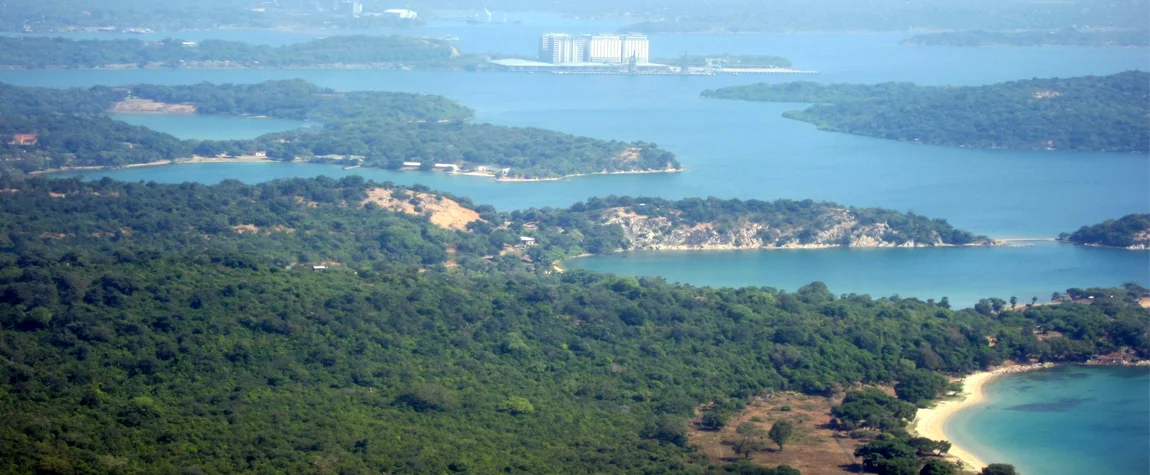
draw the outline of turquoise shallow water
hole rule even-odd
[[[984,385],[986,399],[983,403],[963,409],[947,420],[943,430],[948,438],[987,462],[1004,461],[1015,465],[1020,473],[1026,475],[1138,475],[1150,472],[1150,368],[1110,368],[1066,366],[1047,370],[1000,376]]]

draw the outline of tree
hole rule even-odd
[[[515,415],[524,414],[529,414],[534,413],[535,409],[528,399],[522,397],[514,396],[508,398],[503,404],[503,410]]]
[[[1018,475],[1013,465],[997,463],[993,463],[982,469],[979,475]]]
[[[948,296],[943,296],[939,303],[939,306],[945,309],[950,309],[951,305]]]
[[[894,387],[898,398],[917,405],[921,405],[938,396],[948,385],[947,378],[935,372],[927,370],[913,370],[905,373]]]
[[[704,412],[699,425],[702,430],[715,431],[720,429],[727,424],[727,416],[716,409],[712,409]]]
[[[754,437],[745,437],[736,441],[733,446],[735,453],[743,456],[749,460],[754,453],[762,451],[766,448],[764,443],[760,440]]]
[[[1032,306],[1037,303],[1038,298],[1035,296],[1033,296],[1032,299]]]
[[[1011,309],[1013,309],[1016,307],[1018,300],[1019,299],[1015,296],[1010,296],[1010,301]]]
[[[645,438],[667,442],[681,447],[685,447],[688,441],[687,434],[687,427],[686,423],[682,418],[668,414],[664,414],[655,418],[653,421],[649,422],[640,435]]]
[[[768,437],[773,441],[778,444],[780,452],[784,450],[784,445],[790,440],[793,435],[794,429],[792,421],[783,420],[777,422],[773,425],[768,433]]]
[[[956,475],[958,471],[957,467],[952,464],[945,461],[934,459],[932,459],[927,461],[920,471],[918,475]]]
[[[1063,293],[1061,292],[1056,291],[1052,293],[1051,298],[1051,302],[1055,302],[1059,301],[1063,299]]]

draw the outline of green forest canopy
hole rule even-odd
[[[675,155],[651,143],[597,140],[543,129],[510,127],[470,123],[473,111],[441,96],[369,91],[341,93],[300,80],[280,80],[251,85],[217,85],[205,83],[182,86],[140,85],[119,88],[99,87],[66,90],[0,85],[6,100],[0,106],[0,153],[9,158],[2,165],[27,172],[65,166],[116,166],[202,156],[237,156],[264,153],[270,158],[289,161],[324,156],[375,167],[400,168],[406,162],[457,164],[466,171],[483,166],[510,170],[501,173],[509,177],[554,178],[587,173],[681,169]],[[324,126],[266,135],[252,140],[209,141],[185,140],[111,119],[105,112],[126,97],[170,103],[193,103],[200,114],[253,115],[318,122]],[[21,144],[13,138],[19,134],[36,134],[36,144]]]
[[[77,40],[47,37],[0,37],[0,66],[10,68],[92,68],[128,65],[143,67],[194,68],[221,66],[259,68],[316,67],[339,65],[382,65],[442,68],[467,66],[481,62],[486,58],[475,56],[463,56],[445,40],[393,35],[389,36],[336,36],[280,46],[274,46],[210,39],[192,43],[170,38],[158,41],[145,41],[133,39],[99,40]]]
[[[1077,244],[1094,245],[1112,247],[1150,246],[1150,214],[1130,214],[1116,220],[1107,220],[1096,225],[1084,226],[1072,233],[1063,233],[1058,239]]]
[[[1130,71],[1108,76],[1024,80],[976,87],[917,86],[909,83],[886,83],[867,85],[801,82],[736,86],[704,91],[703,97],[776,102],[805,102],[818,103],[803,110],[784,113],[786,117],[816,124],[820,130],[836,131],[896,140],[965,147],[1131,152],[1148,153],[1150,149],[1150,72]]]
[[[148,0],[37,0],[7,2],[0,18],[0,30],[12,32],[70,31],[77,29],[111,28],[117,31],[145,28],[160,31],[176,31],[188,29],[211,29],[225,27],[264,28],[314,27],[323,28],[353,28],[408,27],[422,25],[423,19],[401,19],[393,15],[375,15],[385,8],[381,3],[365,2],[365,12],[370,15],[351,16],[345,11],[331,11],[331,2],[319,2],[324,10],[317,10],[314,3],[282,2],[285,8],[276,8],[281,2],[252,2],[248,0],[170,0],[159,2]]]
[[[923,372],[970,372],[1007,360],[1077,361],[1128,346],[1144,357],[1150,353],[1147,311],[1134,303],[1145,288],[1111,289],[1088,305],[1071,303],[984,314],[915,299],[836,295],[819,282],[789,293],[767,288],[715,289],[666,284],[662,279],[619,277],[583,272],[548,274],[515,259],[468,259],[485,251],[466,247],[487,239],[482,230],[446,232],[424,218],[340,204],[359,201],[374,184],[350,177],[285,180],[251,186],[232,181],[217,185],[0,179],[6,197],[0,205],[0,376],[0,472],[292,472],[707,473],[709,462],[658,421],[690,419],[697,405],[710,402],[714,411],[737,411],[751,396],[776,389],[825,395],[858,383],[889,383]],[[441,265],[451,248],[460,262],[452,271]],[[1037,328],[1058,331],[1062,336],[1038,340]],[[260,232],[237,233],[238,224],[258,224]],[[318,272],[303,264],[321,263],[329,268]]]

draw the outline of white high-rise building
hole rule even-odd
[[[539,60],[556,64],[570,63],[584,61],[584,42],[583,38],[565,34],[549,33],[551,34],[544,34],[541,38]]]
[[[609,63],[621,63],[624,61],[623,52],[623,39],[617,35],[609,34],[600,34],[596,35],[583,35],[585,43],[584,61],[590,62]]]
[[[634,59],[639,63],[647,63],[650,59],[650,43],[647,36],[639,34],[629,34],[622,37],[622,61],[628,62]]]

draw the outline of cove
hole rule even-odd
[[[1042,302],[1048,302],[1052,292],[1074,287],[1117,286],[1129,281],[1150,287],[1150,257],[1147,252],[1084,247],[1052,242],[1037,242],[1028,247],[920,248],[781,250],[693,251],[642,251],[565,260],[566,267],[633,276],[660,276],[671,282],[714,287],[772,287],[792,291],[813,281],[823,281],[834,294],[868,294],[875,298],[897,295],[922,299],[948,297],[954,308],[971,306],[981,298],[998,297],[1006,300],[1013,295],[1026,304],[1035,296]]]
[[[1023,474],[1066,475],[1088,474],[1107,475],[1145,474],[1150,463],[1150,403],[1150,367],[1103,367],[1061,366],[1048,370],[1002,375],[991,380],[983,386],[985,398],[981,403],[963,409],[947,420],[943,429],[949,439],[984,460],[1009,461]]]

